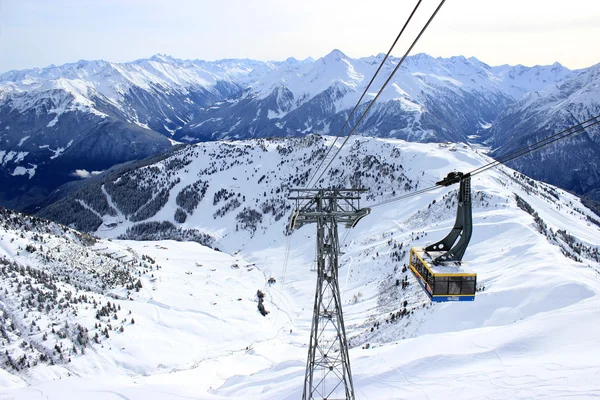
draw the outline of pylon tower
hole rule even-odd
[[[344,223],[347,228],[353,228],[360,219],[369,214],[370,209],[360,207],[360,194],[366,189],[294,189],[297,195],[289,197],[298,203],[291,221],[291,229],[297,228],[309,223],[317,223],[317,259],[317,279],[311,331],[302,400],[323,399],[345,399],[354,400],[355,396],[351,371],[338,277],[339,240],[338,233],[338,223]]]

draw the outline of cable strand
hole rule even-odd
[[[539,145],[543,142],[549,141],[571,130],[583,125],[600,117],[600,115],[591,118],[579,124],[570,127],[562,131],[541,140],[531,145],[526,146],[520,149],[516,150],[511,153],[501,157],[500,159],[507,159],[512,156],[529,149],[535,146]],[[500,160],[495,160],[487,164],[472,171],[471,170],[471,174],[477,174],[479,169],[483,169],[488,167],[490,165],[500,162]]]
[[[579,133],[583,132],[588,128],[597,124],[600,124],[600,120],[596,120],[600,117],[600,114],[583,122],[575,125],[556,134],[550,136],[528,146],[511,153],[500,160],[495,160],[468,173],[469,175],[473,176],[518,158],[541,149],[555,142]],[[372,208],[371,209],[422,194],[439,188],[444,186],[435,184],[437,185],[397,197],[392,198],[366,207]]]
[[[313,175],[306,186],[306,188],[310,187],[312,181],[331,152],[340,137],[365,96],[390,55],[399,40],[422,2],[422,0],[419,0],[399,33],[373,76],[346,120],[344,124],[338,133],[334,141]]]
[[[323,171],[316,180],[315,185],[316,185],[335,159],[365,117],[390,81],[418,42],[441,8],[446,0],[442,0],[438,6],[409,48],[398,63],[390,75],[366,109],[362,114],[340,147],[329,162]]]

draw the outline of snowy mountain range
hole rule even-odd
[[[63,183],[102,171],[122,162],[144,158],[167,150],[172,145],[167,137],[193,117],[199,109],[238,91],[270,68],[268,64],[246,60],[226,60],[210,63],[202,61],[182,61],[159,55],[148,59],[122,64],[99,61],[82,61],[57,67],[9,72],[0,75],[0,183],[6,188],[0,195],[0,203],[20,210],[43,199],[54,189]]]
[[[51,192],[63,183],[91,176],[120,163],[139,159],[168,150],[173,139],[181,142],[285,136],[302,136],[310,133],[337,134],[384,55],[353,59],[335,50],[320,59],[298,60],[291,58],[281,62],[267,62],[248,60],[222,60],[213,62],[175,59],[164,55],[122,64],[103,61],[85,61],[40,69],[8,72],[0,75],[0,184],[5,188],[0,195],[0,204],[18,209],[35,209]],[[550,132],[553,124],[544,118],[565,105],[561,102],[553,104],[547,99],[564,97],[578,85],[574,83],[582,75],[592,75],[598,66],[572,72],[558,63],[548,66],[489,66],[474,58],[455,57],[438,59],[419,53],[408,58],[357,131],[359,135],[395,138],[421,142],[462,142],[487,140],[499,154],[524,137],[541,123],[530,124],[528,116],[533,110],[517,112],[521,107],[537,107],[535,111]],[[589,96],[596,84],[589,82],[591,87],[570,98],[579,116],[591,115],[598,106],[597,96]],[[586,178],[582,172],[572,182],[562,179],[553,182],[581,194],[600,187],[596,173]],[[391,56],[364,101],[369,101],[399,60]],[[554,175],[531,160],[527,165],[514,165],[524,171],[538,168],[538,179],[549,180]],[[567,170],[584,170],[580,158],[563,156]],[[534,106],[531,99],[537,96],[544,98]],[[567,146],[561,149],[565,155],[572,150]],[[357,115],[366,108],[366,103],[359,107]],[[530,134],[539,138],[542,134],[536,131]],[[572,120],[562,118],[565,125]]]
[[[291,209],[287,189],[305,185],[334,138],[311,135],[301,138],[257,139],[233,142],[210,142],[174,148],[153,162],[124,165],[90,179],[88,185],[70,188],[64,196],[39,213],[72,227],[0,209],[0,323],[2,338],[0,381],[7,396],[17,399],[70,398],[109,396],[132,399],[181,398],[293,399],[301,395],[314,296],[315,227],[309,225],[290,233],[287,228]],[[568,396],[583,398],[597,393],[600,326],[595,321],[600,302],[600,217],[584,206],[576,195],[527,177],[505,166],[472,177],[474,233],[465,258],[479,278],[475,302],[432,304],[404,267],[410,246],[422,246],[443,237],[453,226],[457,199],[456,187],[442,188],[399,202],[378,206],[353,229],[340,231],[342,250],[339,275],[357,399],[420,398],[550,398]],[[320,184],[370,188],[361,205],[367,206],[427,187],[454,170],[466,172],[490,162],[490,157],[470,147],[412,143],[401,140],[355,137],[343,148]],[[260,315],[256,291],[263,292],[267,316]],[[403,288],[395,283],[407,279],[411,284]],[[72,226],[95,235],[76,232]]]
[[[358,130],[362,135],[398,138],[420,142],[438,141],[466,142],[470,135],[493,121],[501,111],[528,92],[535,91],[563,80],[573,73],[559,64],[542,67],[491,67],[474,58],[454,57],[445,59],[419,54],[408,58],[379,99],[377,104]],[[337,49],[324,57],[313,62],[302,62],[288,60],[255,83],[238,97],[206,109],[175,134],[176,139],[190,141],[224,139],[242,139],[251,137],[296,136],[308,133],[337,134],[385,55],[355,59],[348,57]],[[365,102],[372,99],[400,60],[391,56],[370,89]]]

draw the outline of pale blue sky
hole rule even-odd
[[[149,57],[157,53],[165,53],[178,58],[214,60],[224,58],[250,58],[262,60],[282,60],[290,56],[302,59],[310,56],[318,58],[337,48],[353,58],[386,52],[417,0],[210,0],[79,0],[0,0],[0,72],[72,62],[82,59],[102,59],[119,62]],[[508,63],[530,65],[559,62],[570,68],[581,68],[600,62],[596,41],[600,36],[600,0],[448,0],[414,52],[424,52],[435,56],[472,55],[492,65]],[[407,32],[406,40],[399,45],[395,55],[402,54],[417,30],[440,0],[423,0],[422,9],[412,31]]]

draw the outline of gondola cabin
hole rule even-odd
[[[435,266],[432,261],[432,257],[421,247],[411,247],[409,265],[411,270],[417,280],[430,297],[432,301],[438,302],[447,301],[473,301],[475,297],[476,285],[476,274],[467,268],[465,264],[460,262],[445,262]]]

